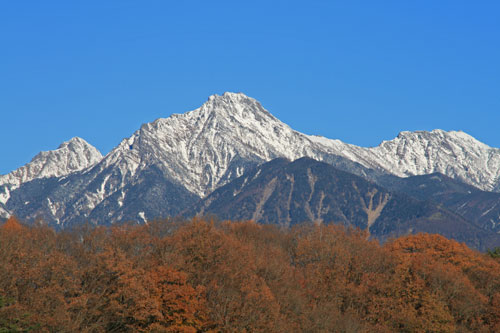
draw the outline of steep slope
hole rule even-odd
[[[458,197],[467,194],[482,192],[478,188],[447,176],[440,173],[431,173],[433,174],[405,177],[389,176],[381,180],[381,185],[391,190],[396,191],[403,192],[414,197],[421,199],[432,199],[441,195]]]
[[[391,181],[386,182],[386,186],[392,190],[403,192],[411,196],[424,200],[431,200],[462,216],[484,230],[500,233],[500,193],[482,191],[476,188],[441,174],[437,173],[429,175],[415,176],[405,178],[400,178],[394,177]]]
[[[184,185],[188,190],[201,196],[205,195],[226,182],[242,174],[245,168],[279,157],[294,159],[304,156],[308,156],[318,159],[330,159],[332,163],[342,164],[361,173],[375,173],[347,160],[334,155],[321,143],[313,142],[308,136],[295,131],[274,117],[255,100],[240,93],[226,93],[221,96],[213,95],[200,108],[181,115],[175,114],[168,118],[163,118],[144,125],[131,137],[125,140],[105,158],[102,164],[103,169],[110,166],[122,165],[122,170],[128,170],[132,173],[145,165],[156,164],[161,165],[167,176]]]
[[[34,180],[23,184],[17,189],[12,192],[11,198],[7,203],[7,208],[23,220],[30,222],[40,219],[52,226],[58,228],[66,228],[86,222],[104,225],[120,221],[136,221],[142,223],[158,217],[175,216],[182,210],[199,200],[199,197],[189,192],[183,186],[170,182],[158,168],[152,166],[137,172],[134,178],[129,180],[124,186],[115,191],[110,190],[121,180],[121,175],[111,171],[96,175],[92,170],[85,172],[78,172],[62,178],[53,177]]]
[[[60,177],[65,176],[92,166],[99,162],[102,158],[101,153],[94,147],[81,138],[75,137],[70,140],[63,143],[55,150],[41,152],[34,157],[29,163],[15,170],[8,174],[0,176],[0,216],[5,211],[5,207],[1,209],[10,198],[10,193],[22,184],[39,178]]]
[[[284,157],[292,160],[305,156],[329,163],[343,170],[351,172],[375,181],[384,174],[391,174],[402,177],[439,172],[460,179],[481,189],[492,190],[498,182],[500,173],[500,150],[488,147],[462,132],[446,132],[439,130],[428,132],[402,132],[395,140],[383,142],[380,146],[372,148],[362,148],[335,140],[306,135],[293,130],[270,114],[254,99],[239,93],[226,93],[221,96],[213,95],[200,108],[181,115],[177,114],[143,125],[131,138],[126,139],[103,160],[100,171],[110,167],[119,168],[122,174],[128,173],[132,176],[137,171],[148,165],[157,164],[173,181],[184,185],[190,192],[203,196],[242,173],[247,168],[278,157]]]
[[[10,214],[6,208],[4,204],[0,203],[0,219],[5,218],[5,219],[11,216],[10,215]]]
[[[378,165],[389,173],[402,177],[413,175],[422,175],[438,172],[452,178],[456,178],[486,191],[498,190],[498,183],[500,179],[500,149],[487,146],[462,131],[453,131],[447,132],[440,130],[434,130],[430,132],[421,131],[413,132],[401,132],[399,136],[393,140],[384,142],[376,148],[369,149],[372,161],[371,166]]]
[[[0,176],[0,184],[10,184],[14,186],[39,178],[56,177],[64,176],[76,171],[82,170],[99,162],[102,158],[101,153],[94,147],[81,138],[75,137],[70,140],[63,143],[55,150],[41,152],[34,157],[29,163],[17,169],[6,175]]]
[[[376,220],[375,213],[371,214],[368,208],[370,200],[374,201],[379,204],[371,207],[373,211],[381,211],[390,198],[389,193],[378,186],[352,174],[338,170],[327,164],[308,158],[301,158],[292,163],[288,159],[279,158],[263,164],[247,172],[242,176],[221,187],[209,195],[186,213],[186,216],[210,214],[214,214],[223,219],[229,219],[254,220],[261,223],[268,223],[288,226],[307,221],[322,223],[335,222],[367,229]],[[365,201],[365,194],[373,192],[372,198]],[[362,207],[361,201],[368,204]],[[367,210],[371,215],[369,220]]]
[[[452,131],[448,132],[438,129],[431,131],[401,132],[396,139],[382,142],[378,147],[366,148],[348,145],[338,141],[315,137],[311,138],[329,147],[331,152],[347,158],[369,168],[400,177],[429,174],[439,172],[452,178],[456,178],[466,183],[486,191],[500,191],[500,149],[490,147],[478,141],[466,133],[458,131]]]
[[[261,223],[282,225],[287,227],[294,224],[310,221],[317,223],[338,223],[367,230],[372,236],[383,240],[389,237],[419,232],[427,232],[438,233],[450,238],[465,242],[474,248],[484,249],[495,244],[500,245],[500,236],[489,233],[475,226],[459,216],[428,201],[417,200],[403,194],[389,191],[358,176],[341,171],[327,164],[308,158],[302,158],[293,162],[283,159],[275,159],[256,168],[218,189],[184,213],[185,216],[204,215],[215,215],[222,219],[253,220]]]
[[[442,131],[403,133],[395,139],[373,148],[363,148],[326,138],[306,135],[293,130],[270,114],[254,99],[239,93],[226,93],[221,96],[213,95],[199,108],[181,115],[177,114],[145,124],[130,137],[125,139],[102,159],[98,155],[79,152],[87,157],[88,167],[61,168],[66,172],[48,172],[68,163],[56,160],[55,165],[39,162],[43,167],[25,169],[35,171],[17,172],[6,191],[0,191],[7,209],[32,220],[39,216],[62,226],[90,219],[95,223],[110,223],[125,219],[145,220],[137,215],[145,215],[147,219],[173,214],[185,208],[195,200],[206,195],[261,163],[280,157],[292,160],[305,156],[326,162],[338,168],[374,181],[381,181],[390,175],[406,176],[440,171],[483,189],[492,190],[498,181],[500,151],[482,144],[463,133]],[[163,183],[154,198],[165,197],[160,206],[152,205],[137,193],[143,184]],[[139,211],[128,211],[123,207],[127,197],[136,197],[135,206]],[[28,188],[38,194],[37,198],[26,192]],[[176,195],[184,199],[182,204],[175,200]]]
[[[331,163],[367,176],[379,174],[345,158],[326,153],[323,145],[312,142],[306,135],[296,132],[275,118],[255,100],[242,94],[226,93],[222,96],[213,95],[200,108],[182,115],[175,114],[144,125],[130,137],[125,139],[97,164],[69,177],[52,181],[48,179],[21,187],[7,206],[13,211],[20,211],[28,219],[35,219],[35,215],[47,219],[49,223],[64,225],[84,220],[96,223],[110,223],[125,219],[144,220],[136,216],[143,210],[123,215],[119,213],[126,197],[133,194],[127,192],[139,182],[152,183],[151,179],[142,179],[145,175],[154,176],[156,182],[162,181],[169,184],[164,186],[162,196],[168,198],[158,209],[150,209],[147,218],[159,217],[178,212],[219,186],[240,175],[249,168],[276,157],[297,158],[306,155],[321,159],[328,159]],[[177,194],[169,191],[175,187],[182,193],[184,205],[173,203]],[[32,193],[39,193],[41,200],[29,199],[28,187]],[[137,195],[139,201],[146,198]],[[111,211],[104,213],[103,207]]]

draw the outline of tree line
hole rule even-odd
[[[437,235],[419,234],[394,239],[383,244],[367,239],[366,233],[336,225],[303,225],[288,229],[248,222],[219,222],[201,219],[182,221],[170,219],[160,220],[144,225],[124,225],[108,227],[82,227],[69,231],[57,232],[43,225],[28,227],[11,217],[0,229],[0,332],[341,332],[500,332],[500,258],[472,250],[464,245]]]

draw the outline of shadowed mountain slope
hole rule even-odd
[[[484,249],[500,243],[500,237],[479,228],[462,217],[429,201],[419,200],[402,193],[391,191],[355,175],[337,169],[325,163],[308,158],[302,158],[293,162],[283,159],[276,159],[247,172],[242,176],[221,187],[184,213],[185,216],[202,215],[215,215],[222,219],[243,220],[253,220],[260,223],[287,226],[308,221],[316,223],[335,223],[367,230],[371,236],[384,240],[391,237],[420,232],[437,233],[464,242],[475,248]]]

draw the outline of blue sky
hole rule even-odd
[[[310,134],[316,134],[363,146],[375,146],[405,130],[463,130],[491,146],[500,147],[500,1],[389,1],[174,1],[27,1],[0,1],[0,175],[27,163],[39,151],[52,149],[74,136],[80,136],[106,153],[145,122],[198,108],[211,94],[227,91],[242,92],[257,99],[274,115],[295,129]]]

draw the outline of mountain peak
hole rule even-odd
[[[308,156],[318,160],[337,161],[336,155],[347,159],[363,167],[402,177],[435,172],[439,172],[458,178],[483,189],[491,190],[498,181],[498,172],[500,168],[496,167],[500,152],[490,156],[489,148],[463,132],[449,132],[439,129],[431,131],[402,131],[395,139],[382,142],[379,146],[371,148],[362,148],[335,140],[306,135],[295,131],[268,112],[258,101],[242,93],[226,92],[221,95],[214,94],[199,108],[183,114],[176,114],[142,126],[141,131],[137,133],[123,145],[122,149],[128,157],[126,170],[133,170],[140,165],[155,163],[162,166],[170,176],[185,184],[188,190],[201,196],[206,194],[236,175],[241,175],[244,165],[235,166],[243,160],[259,163],[278,157],[283,157],[293,160],[303,156]],[[131,141],[140,142],[140,146],[131,145]],[[122,155],[107,159],[112,162]],[[137,134],[141,139],[136,141]],[[359,171],[363,176],[365,171]]]
[[[236,176],[240,176],[245,168],[278,157],[284,157],[292,159],[306,155],[312,150],[310,140],[304,135],[296,132],[273,116],[256,100],[242,93],[227,92],[222,95],[212,95],[201,107],[183,114],[173,114],[167,118],[161,118],[151,123],[144,124],[137,133],[105,158],[105,165],[110,165],[126,156],[127,165],[120,168],[130,170],[130,174],[135,174],[135,170],[151,164],[161,165],[163,170],[193,193],[202,196]]]
[[[83,146],[88,148],[98,150],[90,144],[85,140],[82,138],[78,137],[74,137],[69,140],[62,143],[61,143],[57,149],[62,149],[67,148],[71,149],[77,145]]]
[[[239,101],[247,99],[248,100],[254,100],[255,102],[255,99],[251,98],[243,93],[241,92],[224,92],[222,95],[214,94],[208,97],[208,101],[222,100],[229,101],[227,100],[235,101]]]
[[[58,148],[54,150],[40,152],[27,164],[17,169],[6,175],[0,177],[0,185],[6,184],[10,184],[12,189],[18,186],[22,183],[30,181],[37,178],[55,177],[64,176],[71,173],[82,170],[99,162],[103,156],[98,150],[83,139],[78,137],[73,138],[60,144]]]
[[[258,101],[242,93],[225,92],[223,95],[218,95],[216,94],[209,96],[208,100],[199,108],[200,111],[205,112],[228,113],[232,114],[235,113],[241,113],[241,111],[246,110],[259,111],[267,113]]]
[[[431,131],[419,130],[411,132],[412,131],[403,131],[398,134],[396,140],[400,140],[403,139],[413,141],[418,140],[431,141],[435,141],[442,142],[443,140],[456,142],[460,145],[464,145],[470,147],[475,147],[479,149],[491,149],[491,147],[477,140],[477,139],[465,132],[460,130],[456,131],[454,130],[448,131],[440,129],[434,129]],[[390,142],[392,141],[384,141],[384,143]]]
[[[208,100],[199,108],[181,115],[176,115],[173,117],[179,117],[204,124],[205,128],[212,126],[220,126],[224,127],[227,126],[260,127],[268,123],[276,124],[281,122],[266,110],[262,106],[257,100],[248,96],[243,93],[226,92],[222,95],[216,94],[209,96]]]
[[[396,139],[382,142],[379,146],[369,149],[371,156],[365,157],[365,161],[371,161],[363,165],[370,167],[375,167],[385,170],[389,173],[402,177],[439,172],[451,177],[460,179],[467,183],[488,191],[494,190],[500,178],[500,149],[490,147],[462,131],[447,131],[440,129],[430,131],[400,132]]]
[[[397,139],[410,138],[417,138],[433,136],[439,136],[441,137],[446,135],[450,132],[445,131],[441,129],[434,129],[431,131],[424,130],[406,131],[402,131],[398,133],[397,138]]]
[[[394,175],[402,177],[439,172],[486,190],[500,189],[500,149],[490,148],[462,132],[429,131],[401,132],[397,138],[381,143],[378,147],[364,148],[321,137],[305,135],[292,129],[273,116],[256,100],[241,93],[227,92],[220,95],[212,95],[200,108],[181,114],[176,114],[144,124],[128,138],[126,138],[103,159],[100,153],[83,139],[76,137],[65,142],[55,150],[38,154],[31,163],[5,176],[0,176],[0,217],[8,210],[16,214],[13,204],[24,212],[28,201],[31,207],[44,211],[52,220],[62,224],[103,213],[110,207],[114,207],[109,222],[128,218],[135,219],[141,211],[147,217],[166,212],[163,207],[132,212],[134,208],[130,208],[131,215],[126,215],[126,200],[154,202],[143,197],[145,187],[154,198],[172,196],[172,189],[179,189],[174,196],[176,206],[182,205],[180,197],[190,199],[202,197],[262,163],[280,157],[292,161],[305,156],[331,164],[342,170],[357,174],[374,181],[386,175]],[[75,173],[56,184],[46,180],[57,188],[43,201],[27,187],[19,193],[33,195],[33,200],[9,200],[10,193],[24,183],[37,178],[64,176]],[[77,192],[74,196],[66,197],[70,188]],[[298,163],[309,163],[313,160],[301,159]],[[1,206],[10,201],[12,206]]]

